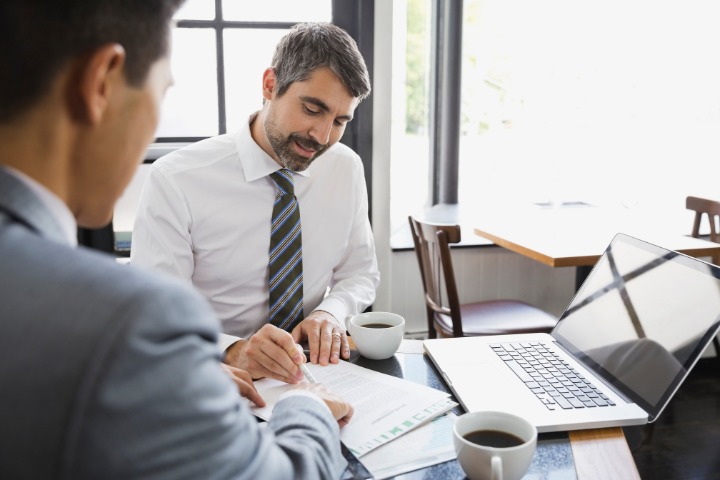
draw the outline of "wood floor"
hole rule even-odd
[[[625,434],[631,447],[636,464],[642,479],[655,480],[691,480],[720,479],[720,360],[713,358],[700,360],[664,412],[653,426],[624,428]]]

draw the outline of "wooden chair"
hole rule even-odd
[[[720,243],[720,235],[716,227],[718,219],[720,216],[720,202],[717,201],[691,196],[686,197],[686,208],[695,211],[695,215],[692,233],[691,235],[696,238],[700,236],[699,232],[703,214],[707,215],[710,227],[710,231],[709,240],[713,242]],[[712,256],[712,263],[716,265],[720,265],[720,256]]]
[[[694,223],[691,235],[696,238],[701,237],[699,232],[703,214],[706,214],[710,225],[710,231],[709,240],[713,242],[720,243],[720,235],[716,227],[716,223],[720,217],[720,202],[712,200],[691,196],[686,197],[686,208],[695,211]],[[720,342],[717,336],[713,339],[713,345],[715,349],[716,355],[720,360]],[[713,256],[711,260],[713,264],[720,265],[720,256]]]
[[[450,244],[457,244],[461,238],[459,225],[436,224],[424,222],[410,216],[409,220],[425,294],[429,338],[473,336],[498,334],[548,332],[553,328],[557,321],[555,317],[524,302],[513,300],[489,300],[460,305],[459,301],[450,252]]]

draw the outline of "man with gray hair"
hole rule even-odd
[[[371,92],[366,65],[354,41],[343,29],[328,23],[306,23],[295,26],[278,44],[270,66],[262,75],[263,106],[238,132],[207,139],[167,155],[154,163],[144,186],[134,230],[131,263],[162,270],[191,283],[205,295],[221,319],[226,336],[221,341],[226,363],[249,372],[253,378],[268,377],[295,384],[303,378],[298,365],[303,362],[295,344],[307,340],[311,362],[325,365],[350,356],[344,319],[362,311],[374,301],[379,275],[368,214],[367,192],[362,164],[357,154],[339,141],[358,104]]]

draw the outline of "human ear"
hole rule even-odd
[[[272,100],[272,96],[275,89],[276,83],[276,76],[275,71],[273,67],[269,67],[264,71],[263,75],[262,84],[263,98],[266,100]]]
[[[119,81],[125,81],[124,77],[125,51],[121,45],[113,43],[102,46],[94,50],[79,67],[79,97],[78,112],[84,120],[92,124],[96,124],[100,122],[110,103],[111,97]]]

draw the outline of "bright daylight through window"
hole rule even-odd
[[[714,1],[631,1],[579,2],[572,0],[468,0],[464,1],[461,153],[459,202],[470,206],[518,196],[522,201],[564,201],[613,202],[627,207],[666,206],[683,210],[686,194],[717,196],[717,182],[720,177],[720,29],[716,28],[720,5]]]
[[[222,0],[222,18],[216,18],[215,0],[188,0],[174,18],[178,23],[173,33],[172,67],[176,84],[169,90],[163,105],[161,122],[157,134],[159,141],[168,138],[191,138],[206,137],[237,130],[249,114],[261,107],[261,74],[270,64],[275,45],[288,30],[291,24],[304,21],[332,21],[332,0],[268,0],[261,2]],[[222,48],[222,69],[218,69],[218,48]]]
[[[459,203],[464,212],[509,201],[559,203],[577,201],[607,204],[621,208],[649,208],[674,210],[690,229],[684,205],[685,195],[717,197],[720,168],[720,31],[717,27],[720,4],[713,0],[683,2],[678,0],[581,2],[573,0],[467,0],[463,1],[462,93],[459,171]],[[394,232],[405,225],[407,215],[427,205],[428,140],[427,97],[432,8],[430,0],[395,1],[394,42],[401,42],[405,62],[393,76],[394,99],[393,112],[392,219]]]

